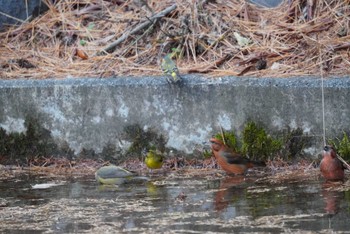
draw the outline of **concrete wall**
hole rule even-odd
[[[25,20],[33,14],[33,10],[37,7],[42,7],[43,3],[41,3],[41,0],[27,0],[29,1],[21,0],[0,0],[0,31],[4,25],[22,24],[20,20]]]
[[[281,79],[271,78],[237,78],[233,77],[215,78],[206,78],[186,75],[184,85],[180,87],[169,85],[163,77],[93,79],[33,80],[0,80],[0,126],[8,132],[26,132],[25,120],[29,117],[37,119],[41,126],[48,130],[55,142],[67,142],[70,148],[78,155],[83,148],[93,150],[99,154],[107,144],[117,148],[119,152],[125,152],[131,143],[125,136],[125,127],[137,124],[145,131],[151,130],[165,137],[167,147],[189,154],[202,147],[214,133],[219,132],[219,124],[226,130],[233,129],[240,132],[248,120],[259,122],[271,132],[277,132],[289,128],[294,129],[299,127],[314,140],[315,144],[307,150],[313,157],[322,150],[322,115],[321,80],[316,78],[285,78]],[[350,78],[329,78],[324,81],[325,91],[325,106],[326,134],[327,138],[341,135],[343,130],[350,130]]]

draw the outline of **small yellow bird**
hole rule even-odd
[[[162,167],[164,158],[162,154],[159,153],[154,150],[149,150],[145,158],[145,164],[146,164],[148,168],[153,169],[160,169]]]
[[[173,55],[173,52],[172,54],[168,54],[162,58],[161,67],[162,71],[164,72],[167,77],[166,78],[169,83],[178,83],[182,81],[182,77],[180,75],[177,67],[175,63],[172,59]]]

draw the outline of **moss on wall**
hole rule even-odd
[[[264,160],[273,158],[276,154],[282,147],[282,140],[274,138],[268,134],[264,128],[260,126],[253,122],[248,122],[245,126],[242,135],[242,152],[247,155],[252,159],[259,159]]]
[[[344,160],[349,161],[350,159],[350,144],[349,135],[345,132],[344,131],[342,137],[329,140],[329,144],[333,145],[335,148],[337,152]]]
[[[164,153],[169,153],[172,149],[166,147],[166,138],[161,134],[152,128],[145,130],[136,124],[125,127],[124,133],[117,137],[130,143],[130,146],[126,152],[117,147],[115,143],[110,142],[105,145],[101,153],[97,153],[92,149],[83,148],[79,155],[74,155],[74,151],[70,148],[67,142],[57,145],[51,135],[50,131],[43,127],[36,118],[27,117],[24,124],[27,131],[20,133],[16,132],[8,133],[2,128],[0,128],[0,164],[13,164],[26,165],[35,163],[38,158],[45,158],[54,156],[61,157],[65,157],[70,160],[78,158],[88,158],[106,160],[110,161],[114,163],[119,163],[129,158],[136,158],[141,159],[149,149],[156,149]],[[242,132],[241,140],[233,130],[224,132],[224,137],[227,145],[234,150],[247,156],[252,159],[261,160],[273,159],[277,156],[286,160],[294,160],[303,157],[303,150],[312,145],[311,137],[304,134],[302,128],[292,129],[288,129],[276,134],[281,137],[275,137],[271,135],[259,124],[252,122],[247,122]],[[330,144],[334,145],[340,155],[346,160],[350,160],[350,140],[348,134],[344,132],[342,137],[331,140],[329,140]],[[203,151],[203,155],[207,157],[211,155],[211,151]],[[222,134],[218,133],[215,137],[222,140]],[[180,154],[184,156],[181,152],[176,152],[172,155]]]
[[[232,130],[224,133],[225,140],[227,145],[236,152],[240,153],[254,160],[265,160],[269,159],[272,160],[276,157],[282,158],[286,160],[289,160],[303,157],[303,150],[311,145],[311,141],[309,136],[304,134],[302,128],[292,129],[288,128],[285,130],[276,134],[280,137],[275,137],[268,133],[261,124],[250,121],[245,124],[245,125],[240,139]],[[217,133],[214,137],[222,140],[222,133]],[[350,146],[349,151],[350,153]]]
[[[74,155],[74,151],[69,146],[67,142],[58,145],[51,136],[51,132],[39,124],[36,118],[26,117],[25,124],[26,131],[21,133],[16,132],[8,133],[2,128],[0,128],[0,164],[12,164],[27,165],[36,163],[38,158],[46,158],[54,156],[61,157],[65,157],[71,160],[77,158],[86,158],[106,160],[110,161],[114,163],[118,163],[128,158],[136,157],[137,158],[141,158],[144,153],[151,149],[157,149],[163,152],[169,150],[165,148],[166,141],[162,134],[158,134],[152,129],[145,131],[138,125],[131,125],[125,128],[122,138],[130,142],[131,145],[125,154],[113,144],[109,142],[104,147],[101,153],[96,153],[95,150],[84,147],[78,155]]]
[[[138,124],[133,124],[135,125],[130,125],[125,128],[124,131],[124,139],[129,141],[132,142],[131,146],[130,146],[126,155],[126,156],[130,157],[139,157],[143,154],[151,149],[156,149],[162,152],[166,151],[165,143],[166,145],[166,140],[162,134],[158,134],[154,129],[143,130]]]
[[[0,128],[0,149],[1,163],[15,163],[19,164],[30,163],[34,160],[39,157],[49,157],[58,153],[58,148],[56,144],[51,136],[50,132],[46,129],[40,126],[39,122],[35,118],[27,117],[24,124],[26,128],[26,132],[19,133],[15,132],[11,133],[7,133],[4,129]]]

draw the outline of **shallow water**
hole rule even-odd
[[[272,183],[253,176],[241,177],[233,177],[221,176],[213,173],[202,176],[197,175],[173,174],[162,176],[153,175],[150,182],[143,184],[129,184],[117,187],[97,185],[92,176],[74,179],[54,181],[43,176],[25,174],[11,179],[0,180],[0,232],[13,233],[112,233],[118,232],[137,233],[178,233],[257,232],[261,233],[282,232],[308,232],[327,233],[331,231],[349,233],[350,227],[350,191],[335,191],[339,184],[330,185],[317,178],[313,180],[300,181],[296,180]],[[50,182],[63,184],[45,189],[32,189],[32,185]]]

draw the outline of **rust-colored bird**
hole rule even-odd
[[[323,155],[323,159],[321,160],[320,167],[321,173],[326,180],[343,180],[344,178],[344,169],[345,169],[343,164],[337,157],[337,155],[335,149],[331,146],[325,146],[324,148]]]
[[[211,148],[218,163],[224,171],[229,174],[244,174],[248,169],[249,168],[260,166],[266,166],[265,162],[261,161],[252,161],[235,152],[224,144],[223,142],[218,139],[214,138],[210,138]]]

